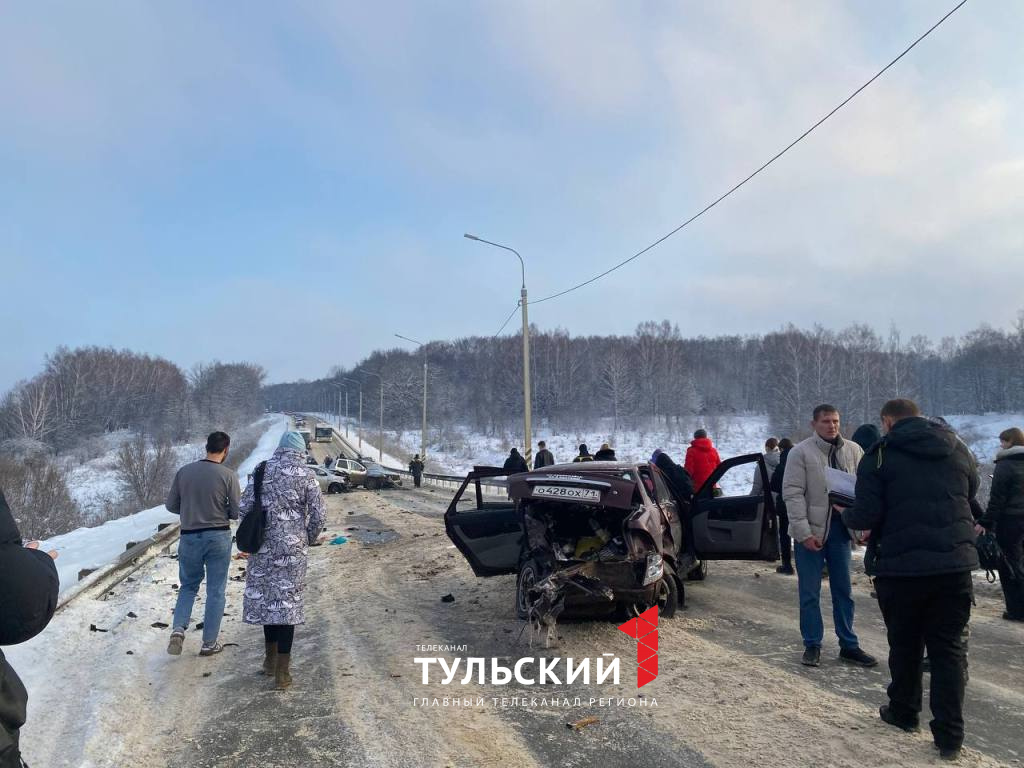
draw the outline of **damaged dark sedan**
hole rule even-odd
[[[477,467],[466,478],[445,513],[446,532],[479,577],[518,574],[515,603],[518,616],[551,627],[561,613],[635,614],[657,604],[660,616],[669,617],[683,604],[685,578],[702,578],[707,559],[778,560],[777,524],[763,456],[753,453],[724,461],[692,498],[677,498],[659,467],[648,463],[603,462],[564,464],[509,476],[501,468]],[[719,495],[716,490],[726,472],[761,472],[763,491],[756,495]]]

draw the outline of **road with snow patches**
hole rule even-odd
[[[329,533],[350,536],[349,543],[310,549],[306,625],[298,629],[293,654],[294,688],[281,694],[258,671],[262,654],[262,633],[239,621],[244,560],[233,562],[222,640],[230,644],[219,657],[198,658],[199,632],[190,631],[182,657],[166,655],[167,629],[150,626],[170,619],[177,573],[173,549],[97,600],[74,601],[34,642],[11,650],[12,664],[24,666],[32,698],[23,743],[28,765],[48,768],[124,766],[385,766],[724,766],[923,766],[937,763],[928,735],[909,735],[880,724],[876,714],[888,679],[884,665],[868,671],[839,664],[829,637],[820,669],[800,667],[795,578],[777,575],[770,563],[713,563],[707,582],[688,584],[686,610],[660,624],[659,677],[638,692],[635,679],[635,642],[604,620],[561,623],[556,648],[531,647],[513,608],[514,577],[477,579],[446,537],[441,519],[450,491],[407,488],[377,493],[360,490],[327,498]],[[1024,627],[1002,621],[998,586],[981,584],[972,628],[965,767],[1020,764],[1024,723]],[[469,684],[442,685],[438,669],[424,686],[416,656],[492,657],[511,667],[521,656],[597,658],[609,652],[621,658],[620,682],[541,686]],[[885,657],[884,628],[863,574],[854,581],[862,646]],[[466,646],[460,652],[422,652],[416,645]],[[587,717],[597,720],[577,731],[566,726]]]

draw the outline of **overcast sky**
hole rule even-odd
[[[531,298],[540,298],[604,270],[676,226],[797,136],[942,16],[955,1],[833,2],[523,2],[59,3],[6,1],[0,13],[0,390],[36,373],[57,345],[112,345],[165,356],[186,367],[203,360],[251,360],[265,365],[272,381],[315,377],[397,342],[395,332],[425,340],[494,333],[518,300],[519,266],[514,256],[461,238],[468,231],[513,246],[524,255]],[[958,335],[983,322],[1007,327],[1024,303],[1024,4],[1016,0],[972,0],[861,96],[775,165],[715,210],[614,276],[531,311],[534,324],[584,334],[629,334],[643,320],[671,319],[685,335],[766,332],[789,322],[838,328],[858,321],[933,336]]]

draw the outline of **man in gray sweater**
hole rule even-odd
[[[181,517],[181,532],[178,549],[180,587],[178,592],[168,653],[176,656],[181,653],[186,630],[200,585],[206,577],[206,599],[201,656],[214,655],[222,650],[218,637],[225,604],[225,590],[231,555],[230,520],[238,520],[240,491],[237,473],[223,465],[229,450],[230,438],[225,432],[210,433],[206,445],[207,458],[182,467],[176,474],[166,501],[166,508]]]

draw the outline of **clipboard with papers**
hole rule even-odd
[[[827,467],[825,471],[829,502],[840,507],[853,507],[855,500],[856,476],[835,468]]]

